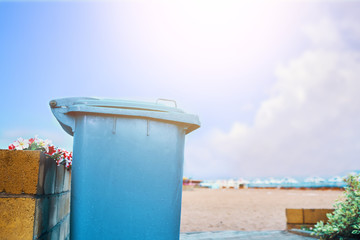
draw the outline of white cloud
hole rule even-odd
[[[313,25],[308,25],[304,27],[304,30],[307,35],[314,45],[319,48],[330,48],[328,47],[335,48],[342,47],[343,43],[341,33],[337,27],[336,28],[336,24],[331,18],[327,17],[323,17],[317,24]]]
[[[280,66],[276,69],[277,80],[271,91],[270,97],[262,103],[258,110],[252,126],[246,126],[237,121],[229,132],[215,130],[200,143],[195,145],[187,150],[189,162],[186,166],[185,172],[203,177],[214,177],[265,176],[288,175],[297,176],[338,174],[348,170],[360,168],[360,97],[360,52],[353,50],[342,37],[343,31],[349,31],[353,28],[352,24],[344,25],[344,21],[337,27],[331,19],[323,19],[317,24],[304,28],[306,33],[313,42],[311,47],[297,58],[284,65]]]

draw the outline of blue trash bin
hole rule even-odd
[[[182,190],[182,185],[184,150],[184,139],[186,134],[200,127],[200,123],[197,116],[185,113],[176,107],[155,103],[89,98],[64,98],[50,101],[51,110],[65,131],[74,137],[71,198],[71,231],[70,235],[72,240],[106,239],[139,240],[168,240],[179,239]]]

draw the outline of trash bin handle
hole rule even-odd
[[[156,101],[156,103],[157,105],[159,101],[166,101],[173,102],[175,106],[175,108],[177,108],[177,104],[175,100],[166,99],[160,98],[159,97]]]

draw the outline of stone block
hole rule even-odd
[[[49,220],[49,210],[50,204],[49,197],[43,196],[45,197],[39,198],[41,199],[36,199],[36,209],[35,211],[36,221],[34,221],[34,236],[37,237],[41,236],[44,233],[48,230]]]
[[[38,240],[47,240],[48,238],[48,232],[42,235],[42,236],[37,239]]]
[[[65,239],[68,239],[70,234],[70,215],[68,214],[65,219],[63,223],[63,226],[65,234]]]
[[[69,216],[67,216],[61,224],[60,227],[60,235],[59,233],[60,239],[66,239],[66,237],[67,237],[69,233],[68,231],[67,220]]]
[[[63,190],[64,180],[65,168],[62,164],[61,166],[57,166],[56,169],[56,174],[55,189],[55,193],[61,193]]]
[[[65,215],[70,214],[70,204],[71,196],[70,192],[68,192],[65,197],[65,201],[64,206]]]
[[[48,239],[46,240],[61,240],[59,239],[63,240],[60,237],[60,225],[56,225],[58,226],[54,227],[48,235]]]
[[[286,209],[286,213],[287,223],[300,224],[304,223],[304,220],[303,209]]]
[[[57,169],[56,163],[57,162],[49,160],[51,161],[45,161],[44,183],[44,194],[53,194],[55,191],[56,171]]]
[[[57,223],[58,205],[59,200],[58,202],[59,197],[57,196],[51,196],[49,199],[49,216],[48,225],[48,229],[52,229]]]
[[[57,215],[58,222],[63,220],[70,212],[70,192],[63,194],[59,196],[58,205],[58,217]]]
[[[58,205],[57,212],[58,210],[57,217],[57,222],[60,222],[65,216],[65,197],[67,197],[63,194],[58,197]]]
[[[33,239],[33,226],[35,215],[35,199],[31,198],[0,198],[0,236],[2,240]]]
[[[41,154],[40,157],[39,167],[38,180],[37,193],[38,195],[42,195],[45,194],[44,191],[44,185],[46,170],[45,166],[47,162],[48,161],[52,161],[47,158],[46,158],[45,154]]]
[[[0,150],[0,166],[1,164],[0,184],[2,191],[9,194],[19,194],[23,193],[30,194],[37,194],[38,177],[41,151],[20,151]]]
[[[304,223],[311,224],[315,224],[320,221],[324,221],[325,222],[328,220],[326,214],[334,211],[334,209],[304,209]]]
[[[64,175],[64,182],[63,191],[70,191],[71,185],[71,171],[66,169],[65,168]]]

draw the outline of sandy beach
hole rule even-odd
[[[334,201],[340,197],[343,191],[337,190],[291,190],[269,189],[243,189],[239,190],[233,189],[221,189],[217,190],[211,189],[195,189],[191,191],[183,191],[182,211],[181,220],[181,232],[212,231],[237,230],[247,231],[264,230],[284,230],[286,226],[285,208],[332,208]]]

